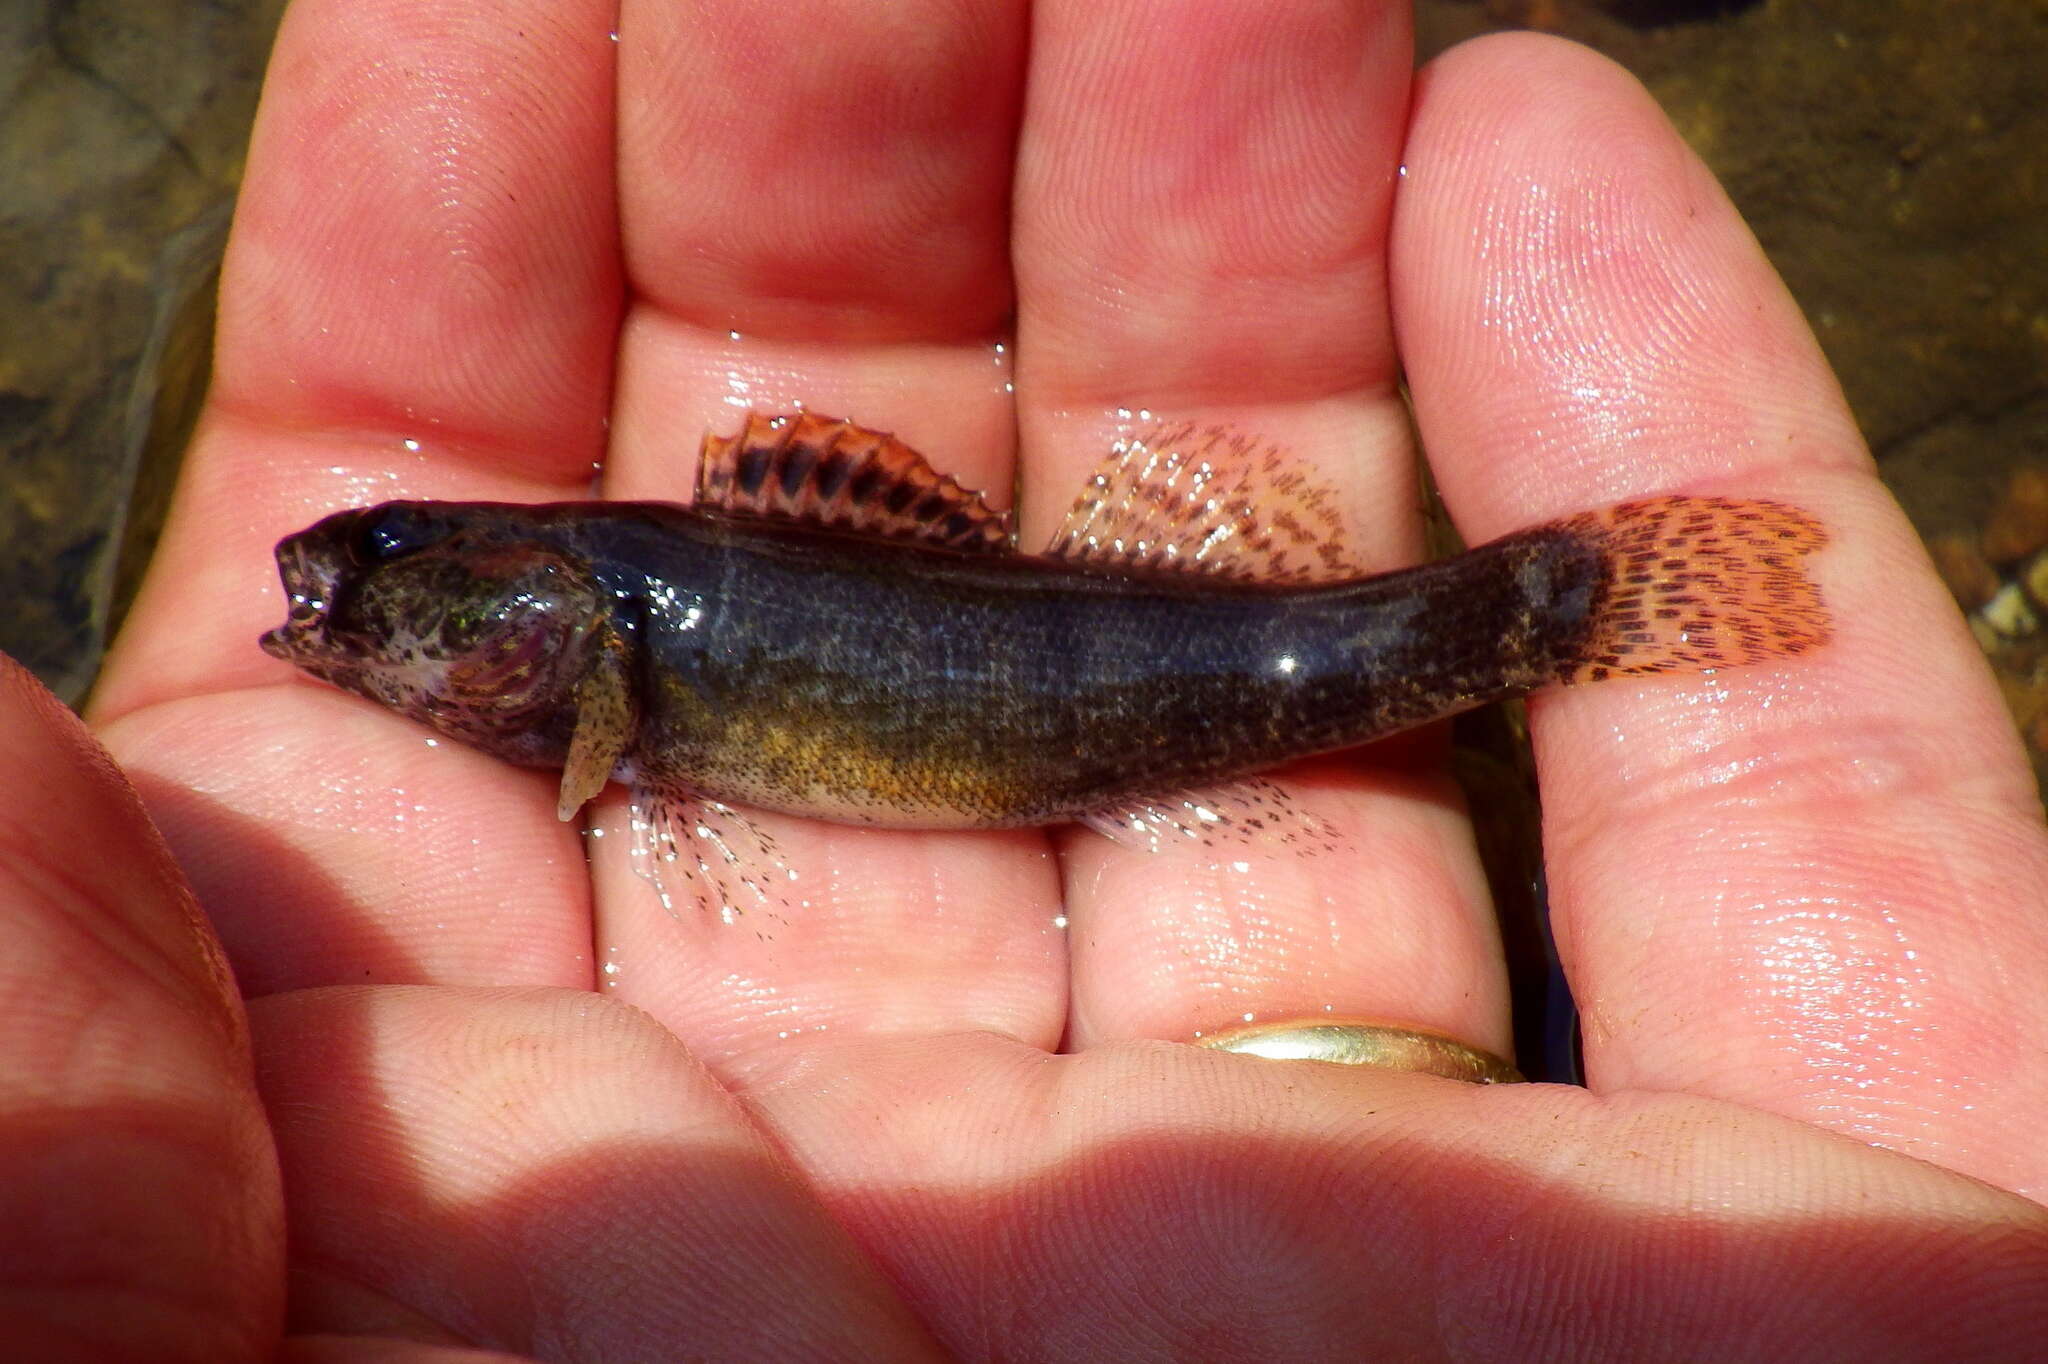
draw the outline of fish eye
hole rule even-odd
[[[359,560],[369,563],[385,562],[430,546],[442,538],[442,530],[414,508],[394,504],[371,510],[357,527],[353,540],[353,548]]]

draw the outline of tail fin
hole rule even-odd
[[[1625,503],[1569,519],[1564,528],[1601,548],[1607,574],[1594,602],[1583,655],[1563,671],[1561,680],[1571,683],[1662,672],[1716,669],[1796,655],[1827,642],[1831,622],[1818,588],[1798,561],[1825,545],[1826,533],[1816,520],[1794,507],[1772,502],[1677,496]]]

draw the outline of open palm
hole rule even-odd
[[[2024,768],[1970,643],[1873,473],[1812,338],[1730,206],[1630,79],[1585,52],[1534,38],[1472,44],[1412,79],[1406,6],[1345,0],[694,3],[528,0],[371,5],[299,0],[278,41],[226,269],[215,385],[157,563],[96,700],[96,718],[222,938],[248,1008],[262,1113],[167,871],[94,771],[10,793],[54,860],[91,916],[50,914],[29,959],[42,982],[93,982],[30,1034],[67,1059],[97,1124],[69,1176],[127,1233],[46,1261],[146,1312],[78,1293],[40,1319],[49,1339],[118,1344],[132,1319],[166,1359],[262,1356],[287,1309],[298,1359],[425,1359],[460,1343],[558,1359],[714,1357],[1329,1358],[1740,1357],[1795,1338],[1807,1357],[1960,1358],[2047,1336],[2048,1000],[2048,848]],[[893,430],[967,486],[1018,492],[1024,544],[1041,543],[1130,408],[1231,423],[1282,442],[1341,486],[1357,555],[1393,567],[1420,548],[1403,376],[1446,503],[1470,540],[1630,495],[1682,491],[1782,498],[1828,522],[1833,645],[1785,667],[1589,688],[1535,703],[1551,899],[1585,1023],[1590,1092],[1229,1057],[1179,1044],[1250,1015],[1403,1019],[1506,1050],[1504,975],[1469,831],[1446,782],[1411,750],[1322,765],[1291,778],[1296,799],[1346,830],[1345,852],[1229,865],[1064,833],[919,834],[769,822],[804,889],[784,916],[666,915],[629,866],[620,793],[598,802],[593,837],[555,820],[553,780],[460,749],[261,655],[255,637],[283,617],[269,546],[333,508],[396,498],[687,498],[699,434],[800,405]],[[14,761],[70,761],[16,725]]]

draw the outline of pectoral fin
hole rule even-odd
[[[597,626],[591,664],[575,690],[576,721],[563,768],[558,800],[558,817],[565,822],[573,820],[584,803],[599,793],[610,779],[636,730],[638,716],[631,685],[629,648],[616,629],[607,621]]]

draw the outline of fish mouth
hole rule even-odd
[[[279,575],[288,603],[287,622],[263,634],[258,642],[265,653],[293,664],[326,658],[332,653],[326,638],[327,618],[342,571],[336,556],[309,542],[308,533],[303,532],[279,542],[275,552]]]

